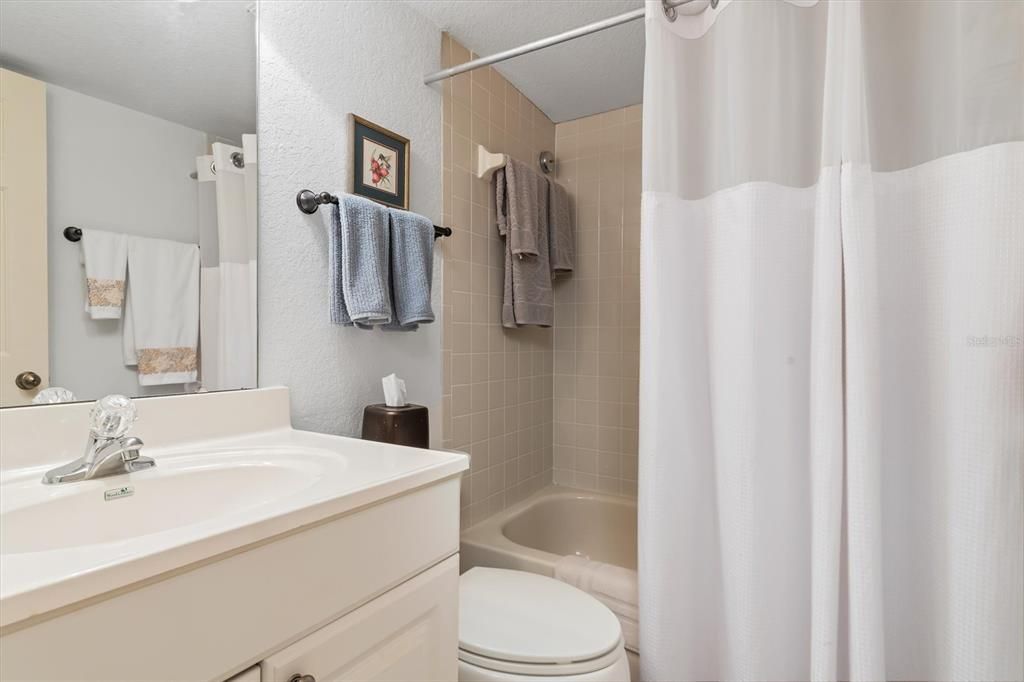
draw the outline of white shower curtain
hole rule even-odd
[[[640,469],[640,564],[641,661],[644,680],[1020,680],[1024,675],[1024,469],[1024,3],[995,1],[835,2],[722,1],[713,22],[706,16],[666,21],[658,1],[648,3],[644,100]]]
[[[256,291],[257,208],[256,135],[243,135],[243,148],[219,142],[211,144],[213,155],[197,158],[200,180],[214,185],[214,192],[202,195],[201,199],[214,204],[215,211],[201,211],[201,218],[217,218],[201,221],[200,238],[202,264],[201,273],[200,335],[201,383],[204,390],[223,390],[256,387],[257,304]],[[236,154],[243,156],[244,166],[238,168],[231,157]]]

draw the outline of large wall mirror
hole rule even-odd
[[[112,393],[141,396],[256,387],[256,266],[257,238],[256,55],[255,2],[230,0],[3,0],[0,4],[0,177],[0,406],[93,399]]]

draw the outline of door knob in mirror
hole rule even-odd
[[[39,387],[43,381],[37,373],[30,371],[24,371],[17,375],[15,379],[15,383],[18,388],[24,390],[32,390]]]

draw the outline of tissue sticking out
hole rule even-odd
[[[399,378],[393,373],[382,378],[382,382],[385,399],[385,404],[390,407],[402,407],[407,405],[407,398],[406,385],[403,379]]]

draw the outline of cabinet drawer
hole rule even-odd
[[[350,613],[264,660],[261,664],[261,679],[265,682],[287,682],[294,676],[310,675],[318,682],[363,681],[380,681],[455,680],[457,676],[458,639],[458,556],[453,556]]]

